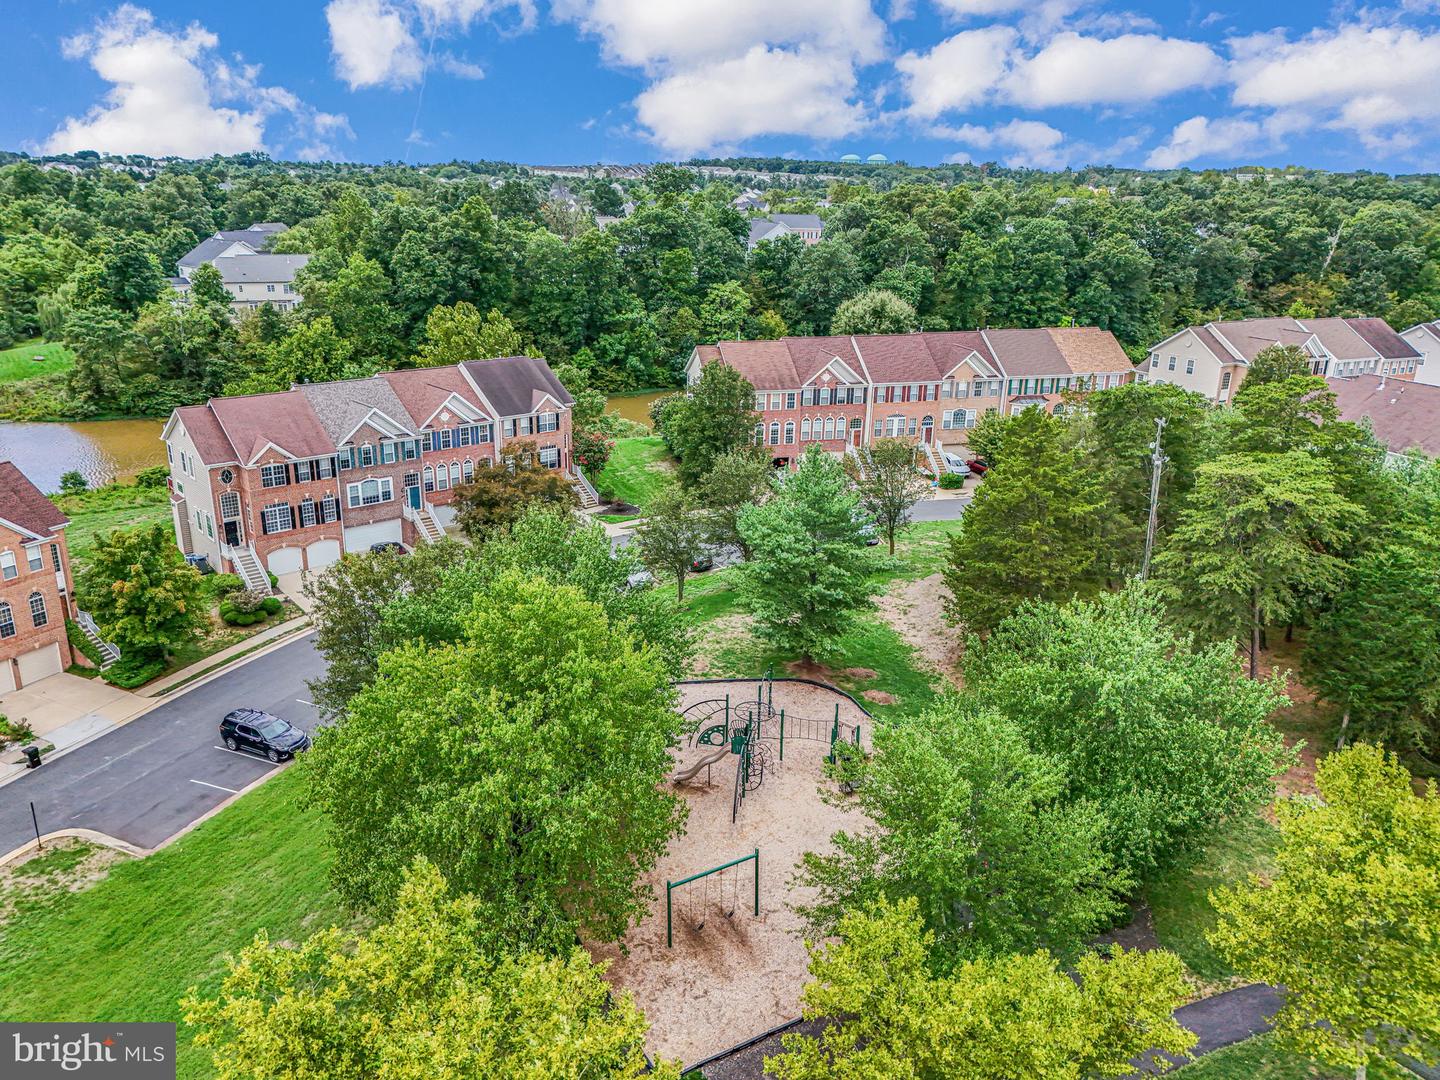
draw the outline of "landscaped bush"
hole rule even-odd
[[[34,740],[33,730],[27,720],[12,721],[4,714],[0,712],[0,744],[11,743],[18,745],[25,745]]]
[[[261,611],[267,596],[257,590],[242,590],[233,594],[228,598],[231,606],[238,612],[247,614]]]
[[[962,488],[965,480],[964,476],[960,474],[947,472],[941,475],[938,482],[938,486],[943,489],[958,489]]]
[[[278,597],[270,596],[264,599],[261,606],[261,610],[268,616],[273,616],[279,614],[283,608],[283,603]]]
[[[278,577],[272,572],[267,571],[267,576],[272,589],[278,588]]]
[[[277,613],[283,607],[278,599],[253,590],[241,590],[230,595],[218,605],[218,613],[225,623],[236,626],[248,626],[263,621],[271,614]]]
[[[231,573],[220,573],[212,576],[206,583],[212,594],[218,598],[227,597],[244,589],[244,583],[238,575]]]
[[[142,654],[140,655],[125,655],[109,668],[100,674],[106,681],[123,689],[133,689],[163,674],[166,665],[162,657]]]

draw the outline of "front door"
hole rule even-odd
[[[413,511],[421,509],[421,488],[418,486],[411,486],[406,489],[409,505]]]
[[[923,441],[927,444],[933,443],[933,428],[930,426],[926,426],[922,428],[922,433]]]
[[[857,448],[862,447],[863,432],[863,428],[859,427],[855,427],[851,429],[851,443]]]
[[[242,540],[239,522],[235,520],[223,521],[224,542],[228,547],[240,547]]]

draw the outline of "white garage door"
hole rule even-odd
[[[307,549],[307,559],[308,569],[312,571],[319,570],[329,566],[339,560],[341,549],[339,540],[321,540],[310,544]]]
[[[268,570],[277,575],[298,571],[302,569],[302,549],[297,547],[280,548],[269,554],[267,558]]]
[[[367,552],[373,543],[392,541],[402,542],[402,521],[398,519],[366,525],[346,528],[344,533],[345,549],[351,552]]]
[[[41,648],[22,655],[17,658],[21,685],[27,687],[44,678],[60,673],[62,669],[60,651],[58,643],[52,643]]]
[[[13,666],[8,659],[0,659],[0,694],[4,694],[12,691],[16,689],[14,679]]]

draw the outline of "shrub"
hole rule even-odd
[[[138,655],[125,655],[101,675],[106,681],[123,689],[133,689],[161,675],[166,668],[162,657],[140,654]]]
[[[943,489],[958,489],[962,488],[965,480],[964,476],[960,474],[947,472],[941,475],[938,482],[938,486]]]
[[[64,473],[60,479],[60,494],[71,495],[81,494],[88,490],[88,484],[85,478],[79,471],[72,470]]]
[[[170,472],[165,465],[157,465],[140,470],[135,476],[133,482],[136,487],[151,489],[165,486]]]
[[[218,598],[227,597],[244,589],[244,583],[238,575],[231,573],[220,573],[210,578],[207,584],[214,596]]]
[[[219,610],[220,617],[226,624],[234,626],[249,626],[264,620],[267,616],[264,610],[247,611],[240,611],[231,602],[227,601],[220,605]]]
[[[267,595],[256,590],[243,590],[229,595],[228,600],[233,609],[240,613],[249,614],[261,610]]]
[[[9,720],[5,714],[0,713],[0,742],[11,742],[19,745],[23,745],[33,741],[35,737],[30,723],[25,719],[14,721]]]
[[[283,606],[282,602],[278,597],[271,596],[265,598],[262,603],[261,609],[266,616],[273,616],[279,614],[282,610]]]
[[[278,578],[274,573],[267,570],[267,575],[271,588],[274,589],[278,588]]]

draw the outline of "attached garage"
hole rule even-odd
[[[21,685],[27,687],[49,676],[59,674],[63,669],[59,644],[53,642],[48,645],[21,655],[17,659]]]
[[[366,552],[374,543],[387,542],[402,542],[402,521],[398,517],[392,520],[359,526],[347,527],[344,532],[345,550],[352,552]]]
[[[9,693],[17,688],[14,681],[14,674],[13,665],[9,659],[0,659],[0,694]]]
[[[327,567],[338,561],[341,553],[340,540],[322,540],[311,543],[306,550],[308,570],[315,571]]]
[[[302,549],[298,547],[288,547],[278,549],[270,553],[267,558],[267,565],[270,572],[276,575],[298,571],[302,569]]]

